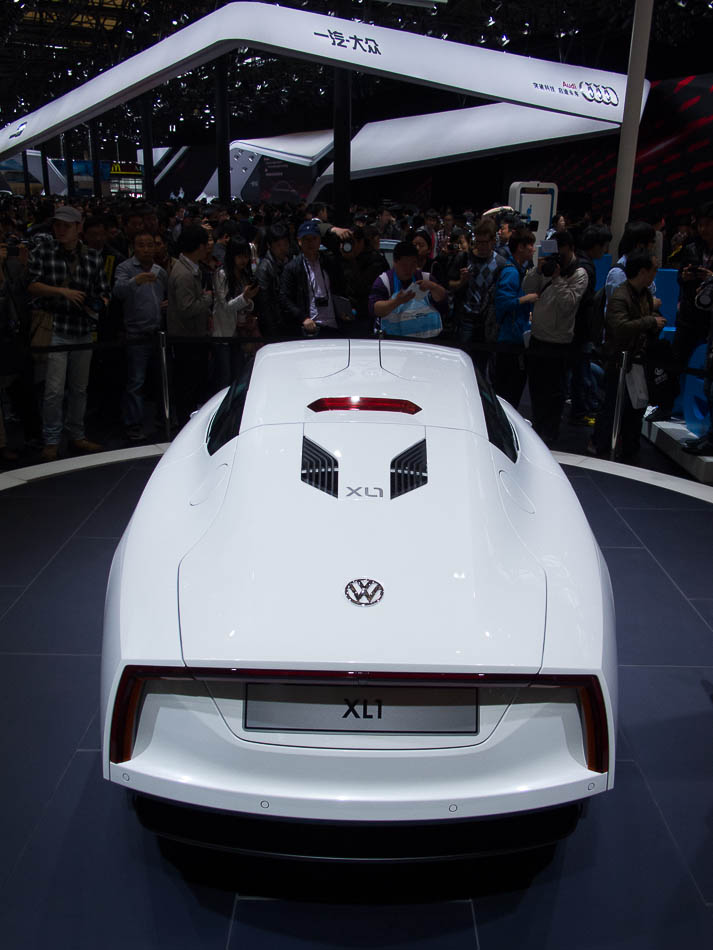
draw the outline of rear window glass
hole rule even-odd
[[[212,419],[207,438],[207,451],[211,456],[239,434],[240,426],[255,358],[251,358],[244,366],[237,380],[233,382]]]
[[[489,441],[504,453],[512,462],[516,462],[518,457],[518,447],[513,428],[492,387],[476,367],[475,367],[485,418]]]

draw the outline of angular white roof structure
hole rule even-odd
[[[530,106],[548,112],[557,112],[616,125],[622,121],[626,82],[625,75],[535,59],[270,4],[235,2],[222,7],[30,114],[0,129],[0,158],[9,156],[95,117],[241,45],[282,55],[412,82],[492,100]]]

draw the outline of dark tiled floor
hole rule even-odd
[[[574,834],[551,853],[441,866],[381,868],[320,867],[252,861],[161,844],[140,827],[122,790],[103,781],[100,772],[98,702],[99,637],[104,586],[112,552],[155,462],[151,460],[106,467],[0,492],[0,517],[11,541],[0,554],[0,743],[11,766],[0,785],[0,930],[3,950],[46,948],[229,948],[422,948],[426,950],[509,950],[519,946],[536,950],[656,950],[675,946],[703,950],[713,947],[713,651],[713,510],[709,506],[654,487],[574,468],[569,473],[609,564],[615,588],[620,635],[621,695],[616,790],[593,800]]]

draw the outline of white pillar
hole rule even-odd
[[[653,8],[653,0],[636,0],[632,33],[624,110],[620,136],[611,225],[613,237],[611,250],[615,260],[618,246],[629,216],[644,84]]]

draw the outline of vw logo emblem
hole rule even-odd
[[[579,86],[582,95],[586,100],[616,107],[619,105],[619,96],[613,88],[582,81]]]
[[[345,587],[345,595],[350,602],[358,606],[371,606],[376,604],[383,598],[384,590],[381,584],[375,580],[364,578],[351,580]]]

